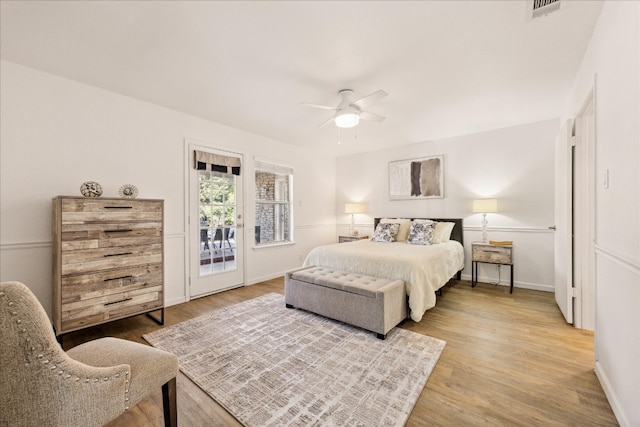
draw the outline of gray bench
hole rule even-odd
[[[335,270],[329,268],[312,266],[290,271],[285,274],[285,302],[287,308],[299,308],[375,332],[380,339],[385,339],[387,333],[406,318],[406,295],[403,281],[375,277]]]

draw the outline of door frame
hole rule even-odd
[[[190,178],[192,163],[192,156],[190,152],[194,148],[199,148],[205,151],[224,151],[242,156],[243,162],[242,161],[241,171],[246,177],[245,156],[243,152],[232,147],[222,146],[214,146],[201,141],[185,137],[183,146],[184,154],[183,162],[184,168],[183,182],[184,186],[183,200],[184,214],[184,223],[183,227],[184,243],[184,264],[183,268],[184,280],[184,289],[185,303],[194,298],[198,298],[207,295],[202,295],[192,296],[190,283],[191,277],[191,226],[190,221],[191,193]],[[236,212],[236,215],[241,213],[244,224],[246,207],[244,196],[247,184],[244,178],[242,184],[243,201],[242,206],[242,212]],[[241,270],[243,281],[238,287],[246,285],[247,270],[246,262],[243,262]],[[246,257],[246,249],[247,236],[245,235],[242,240],[240,250],[244,260]],[[231,288],[227,288],[213,293],[221,292]]]
[[[574,232],[580,245],[580,250],[574,252],[576,272],[574,283],[578,290],[574,304],[574,327],[594,331],[595,327],[595,306],[596,302],[595,293],[595,218],[596,170],[595,157],[596,135],[596,94],[594,81],[578,111],[574,119],[574,135],[576,139],[575,150],[581,150],[581,154],[577,158],[581,161],[576,169],[580,172],[580,176],[575,176],[577,185],[574,185],[575,196],[579,202],[576,210],[579,210],[581,219],[575,221],[576,215],[574,210]],[[585,117],[591,116],[589,130],[586,135],[582,133],[581,127]]]

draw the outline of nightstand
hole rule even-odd
[[[370,237],[366,235],[362,236],[361,235],[357,236],[349,236],[341,235],[339,236],[338,237],[338,242],[341,243],[352,242],[354,241],[367,239]]]
[[[493,245],[488,243],[478,242],[472,242],[472,287],[474,287],[477,282],[477,266],[478,262],[502,265],[510,265],[510,293],[513,292],[514,277],[513,272],[514,267],[513,262],[513,245]]]

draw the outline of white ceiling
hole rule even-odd
[[[561,10],[537,19],[526,18],[532,0],[464,1],[250,1],[244,2],[164,1],[1,1],[0,55],[4,59],[299,146],[319,148],[337,156],[493,129],[559,117],[603,2],[563,0]],[[354,89],[357,98],[383,88],[390,95],[366,109],[387,118],[383,123],[361,122],[356,131],[342,129],[338,146],[338,130],[333,124],[317,127],[333,113],[301,106],[301,102],[337,105],[339,89]]]

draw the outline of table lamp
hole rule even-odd
[[[487,226],[488,222],[486,218],[486,213],[493,213],[498,212],[498,203],[497,199],[473,199],[473,213],[483,213],[482,228],[482,242],[488,242],[487,230]]]
[[[352,236],[354,236],[354,214],[361,213],[366,213],[366,205],[363,203],[345,203],[345,214],[351,214],[351,221],[349,233]]]

